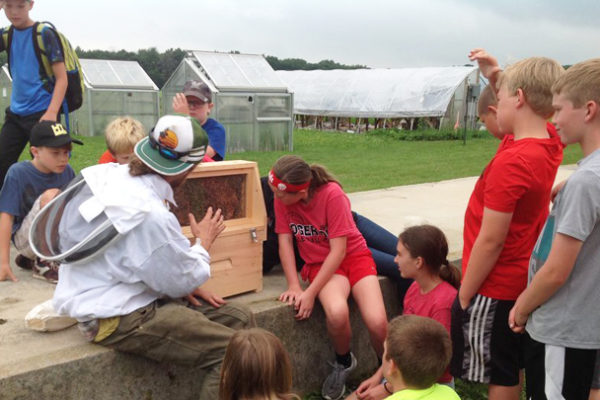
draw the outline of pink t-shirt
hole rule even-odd
[[[276,222],[275,232],[279,234],[290,233],[295,237],[301,257],[308,264],[321,264],[330,252],[329,238],[347,237],[346,254],[352,254],[356,252],[368,250],[365,240],[358,230],[352,217],[350,201],[338,183],[331,182],[317,188],[313,196],[307,204],[301,201],[289,206],[284,205],[279,199],[275,198],[274,203]]]
[[[450,335],[451,319],[451,307],[457,295],[457,290],[451,285],[448,282],[444,281],[439,284],[432,290],[426,294],[422,294],[418,284],[415,280],[411,285],[407,291],[404,300],[404,305],[403,314],[410,315],[417,315],[431,318],[441,323],[447,330]],[[447,369],[438,382],[443,383],[451,382],[452,377]]]

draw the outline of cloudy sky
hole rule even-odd
[[[373,67],[404,67],[461,65],[468,62],[467,53],[472,47],[484,47],[497,56],[502,65],[528,56],[542,55],[554,58],[563,64],[571,64],[593,57],[600,57],[600,0],[371,0],[367,1],[335,0],[155,0],[36,0],[31,15],[35,20],[49,20],[68,36],[72,44],[86,49],[127,50],[155,47],[162,51],[168,48],[227,51],[236,50],[246,53],[273,55],[282,58],[303,58],[311,62],[329,59],[348,64],[361,64]],[[9,24],[2,12],[0,25]]]

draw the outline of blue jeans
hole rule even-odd
[[[401,277],[398,267],[394,260],[397,253],[397,246],[398,238],[393,234],[369,219],[355,212],[352,212],[354,220],[358,229],[364,238],[376,264],[378,275],[386,276],[397,283],[400,297],[402,300],[408,288],[413,281],[412,279],[406,279]]]

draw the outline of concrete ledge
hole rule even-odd
[[[51,297],[54,286],[31,278],[27,272],[15,267],[20,283],[0,282],[0,399],[58,398],[73,399],[196,399],[202,380],[202,372],[197,369],[155,362],[139,357],[120,353],[86,342],[75,327],[52,333],[38,333],[24,327],[24,317],[31,308]],[[286,288],[285,279],[279,270],[265,276],[263,292],[238,296],[229,300],[246,303],[254,313],[258,325],[275,333],[283,342],[290,354],[294,368],[294,387],[299,394],[319,390],[322,382],[329,371],[327,361],[333,359],[333,351],[327,335],[322,307],[317,304],[309,321],[295,322],[291,308],[278,301],[277,297]],[[350,379],[356,381],[376,368],[376,356],[370,345],[368,335],[355,304],[351,301],[351,322],[353,333],[352,347],[360,363]],[[396,287],[386,278],[379,278],[389,316],[397,315],[399,308]]]

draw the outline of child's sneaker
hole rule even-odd
[[[35,263],[35,261],[20,254],[18,254],[15,259],[15,261],[16,265],[23,269],[28,270],[32,270]]]
[[[37,258],[33,266],[33,277],[39,279],[48,281],[48,282],[56,284],[58,281],[58,272],[60,264],[56,262],[51,262]]]
[[[346,389],[345,382],[348,376],[357,366],[357,361],[354,355],[350,352],[351,358],[351,365],[347,368],[337,362],[329,363],[333,368],[332,372],[329,375],[324,382],[322,388],[322,397],[329,400],[336,400],[341,399],[344,394]]]

